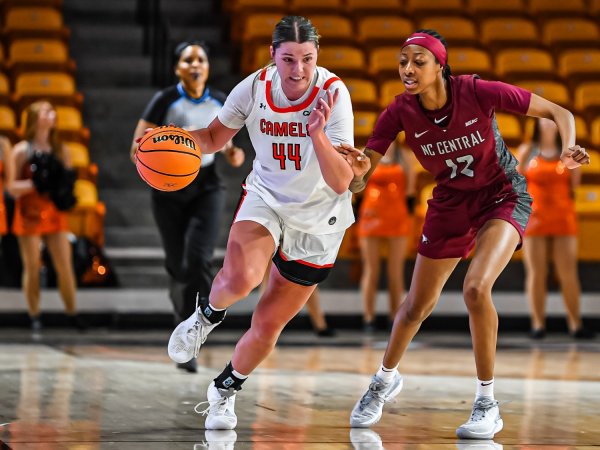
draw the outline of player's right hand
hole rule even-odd
[[[368,172],[371,167],[371,162],[369,157],[361,150],[357,149],[350,145],[345,143],[342,143],[334,148],[344,157],[351,167],[354,175],[355,179],[361,179]]]

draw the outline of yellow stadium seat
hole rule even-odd
[[[600,79],[600,49],[594,48],[583,48],[581,49],[571,49],[563,51],[559,56],[558,60],[559,70],[559,74],[572,85],[584,80],[596,80]]]
[[[287,10],[287,2],[284,0],[228,0],[226,7],[227,9],[235,13],[242,13],[248,11],[254,12],[257,11],[268,11],[281,13]]]
[[[347,87],[349,91],[354,109],[359,109],[379,110],[377,91],[375,83],[367,79],[344,78],[343,82]]]
[[[546,80],[523,80],[518,82],[515,84],[553,102],[561,105],[567,107],[570,105],[570,96],[568,88],[562,82]]]
[[[379,0],[375,1],[371,0],[345,0],[346,12],[355,19],[359,19],[366,16],[383,14],[392,16],[394,15],[403,13],[402,4],[402,0]]]
[[[4,73],[0,72],[0,104],[4,104],[9,102],[11,93],[9,81],[7,77]]]
[[[589,213],[600,214],[600,185],[586,185],[582,184],[575,189],[575,205],[577,213]]]
[[[332,44],[353,45],[355,41],[354,33],[355,34],[353,22],[346,17],[330,14],[328,15],[312,15],[310,19],[312,23],[316,28],[320,36],[320,43],[326,46]]]
[[[525,5],[524,0],[504,0],[500,1],[496,0],[468,0],[468,9],[475,18],[485,18],[495,16],[523,16],[525,12]]]
[[[399,79],[399,65],[401,50],[399,46],[387,46],[385,47],[378,47],[372,48],[369,52],[369,73],[381,82],[390,79]]]
[[[16,121],[16,117],[13,109],[6,105],[0,105],[0,134],[4,135],[12,142],[16,141],[18,136],[17,126]]]
[[[312,14],[335,14],[342,15],[344,8],[343,0],[290,0],[289,6],[292,13],[308,17],[312,20],[313,19]]]
[[[366,72],[366,65],[365,56],[361,49],[349,46],[337,46],[327,46],[320,49],[318,60],[320,65],[330,70],[339,76],[363,76]]]
[[[470,47],[450,47],[448,51],[448,61],[452,69],[452,73],[456,75],[465,74],[478,74],[484,78],[488,78],[492,76],[493,72],[492,64],[490,56],[487,51],[478,48]]]
[[[38,37],[66,39],[69,35],[68,29],[64,26],[62,14],[60,11],[52,7],[36,6],[20,7],[9,8],[5,17],[4,32],[10,40],[21,37]]]
[[[544,23],[542,27],[542,38],[547,47],[554,51],[569,47],[578,49],[585,46],[597,45],[600,40],[600,31],[596,22],[588,19],[574,17],[570,18],[558,18],[549,20]]]
[[[543,20],[547,18],[561,16],[559,17],[572,16],[581,16],[587,14],[587,8],[584,0],[528,0],[529,4],[529,12],[531,16]]]
[[[480,38],[474,22],[468,18],[457,16],[438,16],[434,17],[427,17],[420,21],[418,29],[435,29],[447,41],[450,47],[454,45],[463,45],[472,46],[480,44]]]
[[[591,130],[591,141],[594,146],[598,149],[600,149],[600,117],[596,117],[598,118],[593,119],[590,126]]]
[[[378,117],[378,113],[371,111],[354,111],[354,124],[355,146],[360,147],[364,147],[367,141],[373,130],[375,124]]]
[[[387,107],[393,100],[396,96],[401,94],[405,91],[405,87],[403,82],[399,79],[395,80],[390,80],[383,82],[380,88],[379,101],[379,105],[383,108]]]
[[[496,112],[496,122],[501,135],[503,139],[508,146],[512,146],[517,145],[523,141],[523,129],[519,118],[512,114],[500,112]]]
[[[576,142],[580,142],[586,145],[590,142],[591,137],[588,128],[586,120],[582,116],[575,114],[574,116],[575,120],[576,132]]]
[[[71,163],[71,166],[75,168],[84,168],[88,167],[90,163],[88,148],[79,142],[67,141],[64,143],[68,150]]]
[[[513,48],[498,51],[495,61],[496,67],[496,73],[508,81],[513,81],[517,79],[545,78],[555,78],[553,58],[551,54],[545,50],[533,48]]]
[[[581,166],[582,180],[583,183],[593,183],[600,186],[600,152],[593,150],[588,150],[590,157],[590,164],[584,165]]]
[[[484,19],[480,25],[480,33],[482,42],[493,51],[510,46],[522,46],[534,47],[539,45],[539,38],[536,24],[532,21],[523,17],[496,17]]]
[[[250,55],[250,45],[248,48],[248,52],[246,52],[248,57],[247,59],[243,60],[243,64],[242,69],[245,74],[249,74],[257,70],[266,66],[272,62],[270,54],[270,50],[268,45],[257,45],[253,47],[253,56]]]
[[[22,110],[26,104],[38,99],[47,99],[55,104],[61,104],[81,107],[82,97],[76,90],[74,78],[70,74],[59,72],[29,72],[18,75],[16,79],[15,84],[15,99],[19,105],[19,110]]]
[[[271,42],[272,38],[272,33],[275,26],[282,18],[280,14],[274,13],[256,13],[250,14],[245,18],[245,20],[242,33],[240,37],[245,42],[256,40],[260,40],[264,42]]]
[[[424,217],[428,206],[427,201],[433,198],[433,190],[437,184],[434,183],[429,183],[421,188],[418,195],[419,202],[416,213],[422,217]]]
[[[96,187],[91,181],[85,180],[77,179],[75,183],[74,190],[74,194],[77,200],[75,208],[80,209],[95,208],[98,202],[98,195]]]
[[[589,12],[594,15],[596,16],[600,16],[600,0],[590,0],[589,5]]]
[[[425,1],[421,0],[405,0],[404,9],[410,13],[415,19],[421,18],[425,16],[430,16],[434,14],[439,15],[459,15],[464,13],[464,8],[462,0],[429,0]]]
[[[40,39],[16,39],[10,44],[7,65],[13,76],[24,71],[45,71],[52,70],[65,71],[73,73],[75,69],[75,64],[69,56],[67,47],[64,41],[56,39]]]
[[[358,40],[363,46],[368,47],[380,45],[387,45],[394,46],[399,51],[401,43],[416,30],[412,21],[406,18],[390,15],[376,16],[367,16],[357,19],[358,36]]]
[[[576,87],[574,97],[574,105],[577,110],[583,112],[588,112],[600,108],[600,81],[590,81],[582,83]]]

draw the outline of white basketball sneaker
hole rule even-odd
[[[196,405],[195,410],[198,414],[206,415],[205,428],[208,430],[231,430],[235,428],[237,424],[237,417],[234,410],[235,404],[235,397],[237,392],[234,388],[225,389],[217,388],[213,380],[209,386],[207,392],[207,401],[201,402]],[[199,406],[209,404],[206,409],[200,411]]]
[[[500,415],[497,401],[487,397],[480,397],[475,400],[473,406],[472,413],[468,421],[455,430],[458,438],[465,439],[493,439],[494,435],[503,428],[503,421]]]
[[[206,340],[209,333],[218,325],[223,321],[212,323],[207,319],[198,307],[199,298],[197,296],[196,301],[196,311],[187,319],[179,324],[171,334],[168,345],[168,353],[170,358],[175,362],[180,364],[185,363],[198,356],[199,348]]]
[[[360,428],[365,428],[375,424],[380,420],[384,404],[392,399],[399,394],[403,386],[403,379],[399,373],[395,371],[393,379],[388,383],[385,382],[376,375],[374,375],[367,391],[356,404],[351,412],[350,421],[351,427]]]

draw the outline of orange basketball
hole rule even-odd
[[[173,126],[164,126],[154,129],[143,136],[139,144],[136,154],[136,165],[138,172],[144,181],[157,190],[166,191],[174,191],[182,189],[191,183],[198,174],[201,164],[201,153],[198,145],[187,131]]]

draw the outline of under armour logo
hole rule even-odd
[[[310,110],[307,110],[303,111],[303,116],[309,116],[311,112]]]
[[[335,218],[337,217],[331,217],[328,221],[329,225],[333,225],[335,224],[337,219]]]
[[[266,105],[261,102],[259,106],[259,108],[267,110],[266,109]]]
[[[229,388],[230,386],[234,384],[234,380],[230,377],[227,377],[222,383],[225,388]]]
[[[425,244],[428,244],[430,242],[428,238],[423,234],[421,238],[421,242]]]
[[[204,310],[203,312],[204,312],[205,317],[207,317],[207,318],[211,316],[212,312],[213,312],[211,308],[207,306]]]

